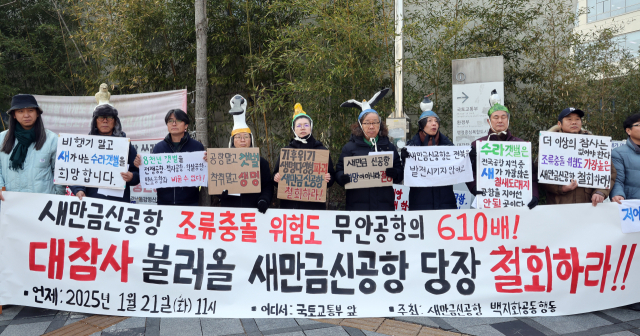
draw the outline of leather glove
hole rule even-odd
[[[344,174],[341,176],[340,177],[340,184],[342,185],[346,185],[347,183],[351,183],[351,179],[350,175]]]
[[[268,209],[269,205],[266,200],[262,199],[258,201],[257,208],[259,212],[263,214],[266,213],[267,209]]]
[[[398,173],[396,169],[392,167],[386,169],[386,176],[391,178],[394,179],[398,177]]]
[[[528,205],[529,209],[532,209],[537,206],[539,201],[538,197],[533,196],[531,200]]]
[[[222,194],[218,197],[221,199],[227,199],[229,197],[228,192],[228,190],[223,190]]]
[[[408,151],[406,147],[403,147],[401,150],[401,158],[403,161],[406,160],[407,157],[409,157],[409,155]]]

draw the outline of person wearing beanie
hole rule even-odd
[[[376,111],[371,108],[375,103],[384,97],[388,89],[376,93],[371,100],[360,103],[353,100],[343,103],[341,107],[359,107],[362,111],[359,115],[357,121],[351,125],[351,138],[343,147],[339,160],[336,166],[336,180],[339,185],[344,186],[352,181],[350,176],[344,173],[344,161],[346,157],[367,155],[371,152],[393,152],[393,166],[386,169],[386,175],[392,178],[394,183],[400,183],[403,179],[403,173],[402,164],[396,148],[388,137],[388,129],[385,123]],[[395,194],[392,186],[356,189],[346,189],[346,210],[383,211],[395,211],[394,200]]]
[[[86,196],[90,197],[122,202],[130,203],[130,187],[140,184],[139,173],[139,169],[135,166],[134,162],[137,156],[137,152],[134,146],[130,142],[128,157],[128,171],[121,173],[121,177],[126,183],[125,189],[122,197],[114,196],[109,196],[99,193],[99,188],[80,186],[70,186],[71,191],[80,199]],[[111,104],[102,104],[95,107],[92,120],[90,125],[91,129],[88,135],[111,137],[122,137],[126,138],[126,133],[122,130],[122,126],[118,116],[118,112]]]
[[[58,138],[54,132],[45,129],[41,116],[43,112],[32,95],[26,94],[20,94],[12,97],[11,108],[6,112],[9,116],[9,129],[0,133],[0,142],[2,146],[0,153],[0,187],[5,187],[7,191],[54,194],[65,194],[65,186],[53,184]],[[0,190],[0,200],[5,201],[4,197]]]
[[[476,187],[477,176],[476,167],[476,162],[477,156],[476,147],[477,141],[508,141],[523,142],[525,141],[512,135],[509,129],[510,113],[506,106],[499,103],[499,97],[494,89],[490,101],[492,105],[488,112],[489,119],[488,122],[490,129],[487,136],[482,137],[472,142],[471,147],[470,156],[473,172],[473,176],[474,180],[466,183],[467,187],[472,194],[478,194]],[[537,167],[532,164],[532,198],[527,206],[531,209],[538,205],[539,199],[537,176]]]
[[[260,173],[261,193],[248,193],[237,195],[230,194],[225,189],[219,197],[222,207],[231,207],[256,208],[262,213],[266,213],[272,200],[273,194],[273,187],[270,169],[268,161],[260,156]],[[236,95],[230,100],[231,108],[229,112],[234,117],[234,127],[231,133],[229,148],[247,148],[254,147],[254,140],[250,129],[246,123],[245,114],[246,116],[247,101],[240,95]]]
[[[427,210],[450,209],[457,209],[456,198],[453,189],[453,185],[448,186],[426,187],[411,187],[409,193],[409,210]],[[440,132],[440,118],[435,112],[431,111],[432,104],[430,100],[428,104],[420,117],[418,121],[418,132],[412,139],[408,141],[407,146],[453,146],[452,141]],[[401,158],[404,163],[409,154],[407,148],[403,147],[401,153]],[[429,100],[426,96],[424,100]]]
[[[304,149],[327,150],[327,148],[319,141],[314,138],[312,134],[313,126],[313,121],[302,108],[302,104],[298,103],[294,105],[294,113],[291,127],[294,134],[294,137],[286,148]],[[316,202],[308,202],[280,199],[280,208],[286,209],[326,210],[326,203]],[[329,157],[328,173],[325,174],[324,178],[328,188],[332,186],[335,180],[335,172],[331,158]],[[275,165],[273,179],[277,184],[281,178],[279,171],[279,157]]]

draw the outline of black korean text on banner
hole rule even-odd
[[[157,204],[157,193],[155,188],[143,188],[139,183],[138,185],[130,187],[130,197],[132,203],[145,204]],[[153,148],[158,142],[164,139],[152,139],[148,140],[131,140],[131,144],[135,147],[137,153],[141,155],[148,154],[152,153]]]
[[[208,167],[208,191],[210,195],[220,195],[224,190],[228,190],[229,194],[258,193],[261,191],[260,185],[260,156],[258,148],[221,148],[213,149],[211,148],[207,150]]]
[[[470,146],[408,146],[407,148],[409,155],[405,161],[404,184],[408,186],[424,187],[454,185],[455,184],[473,181],[473,174],[469,156]]]
[[[498,316],[523,317],[574,314],[631,304],[640,296],[636,235],[621,233],[620,207],[616,203],[540,206],[532,211],[526,208],[467,210],[435,210],[427,212],[270,210],[265,215],[252,208],[213,208],[130,204],[90,198],[79,199],[56,195],[6,192],[0,216],[0,305],[13,304],[85,313],[149,317],[300,318],[305,317],[448,316]]]
[[[90,187],[113,189],[125,189],[126,183],[119,173],[128,171],[129,138],[83,135],[61,133],[58,138],[57,151],[55,169],[54,184],[69,185],[78,185]]]
[[[142,154],[141,159],[142,163],[140,167],[140,178],[142,186],[147,188],[187,187],[207,186],[207,181],[208,167],[207,162],[203,160],[204,155],[204,151],[186,152],[154,154]]]
[[[287,148],[282,148],[280,154],[280,160],[279,171],[281,178],[278,184],[278,192],[277,197],[281,199],[314,202],[326,202],[326,183],[324,177],[328,173],[329,159],[329,150],[318,150]]]
[[[375,187],[388,186],[393,186],[393,179],[387,176],[386,175],[386,168],[393,168],[393,154],[382,154],[380,155],[354,156],[348,157],[344,157],[344,173],[351,177],[351,183],[345,184],[345,189],[354,189]]]
[[[539,142],[538,177],[540,183],[563,185],[568,185],[572,180],[576,180],[579,187],[603,189],[611,189],[611,137],[575,134],[552,132],[540,132]]]
[[[523,207],[529,203],[532,197],[532,183],[531,142],[524,142],[478,141],[476,146],[477,154],[477,190],[483,193],[476,197],[477,208]]]

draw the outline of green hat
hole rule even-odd
[[[490,108],[488,112],[488,116],[489,116],[493,115],[491,114],[497,111],[504,111],[508,114],[509,114],[509,110],[505,106],[498,103],[496,103]]]

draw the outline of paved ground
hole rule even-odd
[[[417,335],[450,335],[462,333],[471,335],[508,336],[597,335],[625,336],[640,335],[640,312],[619,308],[577,315],[558,317],[513,318],[461,318],[409,317],[397,318],[393,320],[408,322],[417,326],[397,333],[384,329],[385,323],[391,326],[396,322],[392,320],[372,326],[364,323],[362,327],[387,332],[384,334],[343,325],[355,320],[332,320],[322,323],[318,320],[302,319],[209,319],[187,318],[129,318],[91,336],[167,336],[171,335],[190,336],[239,335],[256,336],[260,335],[289,336],[372,336],[390,334]],[[91,315],[19,306],[7,306],[0,317],[0,336],[34,336],[57,330],[72,323],[83,320]]]

